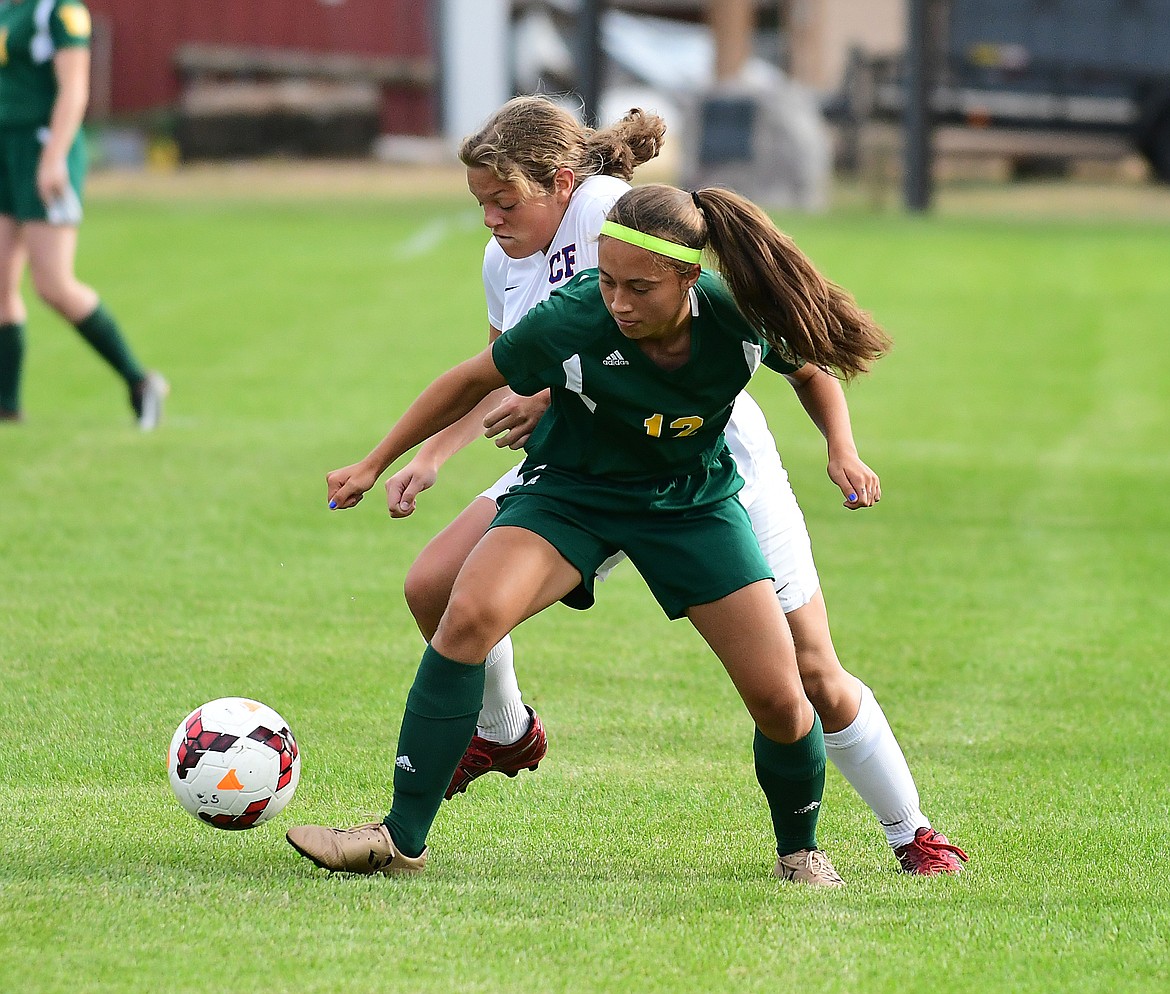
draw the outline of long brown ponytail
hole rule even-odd
[[[809,362],[849,379],[868,370],[871,363],[889,350],[892,341],[867,313],[861,310],[848,292],[822,276],[790,237],[779,231],[765,212],[747,199],[731,191],[712,187],[690,193],[666,185],[651,185],[634,188],[619,199],[607,217],[625,226],[694,248],[706,249],[716,257],[721,274],[743,314],[780,353]],[[663,264],[682,266],[667,259]]]

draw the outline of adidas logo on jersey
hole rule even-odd
[[[621,354],[620,351],[615,350],[602,361],[602,364],[608,366],[625,366],[630,364]]]

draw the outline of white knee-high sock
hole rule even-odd
[[[527,709],[524,705],[514,669],[514,658],[510,635],[506,636],[489,651],[485,663],[485,687],[483,705],[477,721],[477,733],[480,737],[502,744],[510,744],[519,740],[529,729],[531,722]]]
[[[919,794],[905,757],[880,706],[869,688],[861,683],[861,703],[856,719],[842,731],[824,734],[827,755],[876,815],[891,846],[896,847],[912,842],[916,829],[931,824],[919,808]]]

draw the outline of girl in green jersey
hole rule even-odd
[[[161,375],[143,369],[95,290],[77,279],[74,268],[85,166],[84,142],[80,129],[88,101],[90,16],[81,0],[0,0],[0,421],[21,421],[20,387],[25,347],[24,330],[27,312],[19,290],[26,262],[39,297],[71,325],[124,381],[139,428],[150,431],[158,424],[169,387]]]
[[[483,691],[483,658],[505,633],[558,600],[579,597],[602,561],[620,549],[628,554],[669,617],[687,617],[721,659],[755,723],[754,755],[757,778],[767,798],[776,837],[776,876],[820,886],[840,886],[841,879],[816,843],[815,828],[823,791],[825,756],[820,723],[801,686],[791,635],[746,513],[733,495],[742,483],[721,436],[735,398],[762,361],[784,371],[808,361],[847,378],[865,371],[889,341],[846,292],[827,281],[760,209],[731,192],[712,189],[692,194],[663,185],[634,189],[618,200],[602,230],[598,270],[583,273],[475,357],[447,372],[426,389],[367,458],[328,475],[330,507],[353,508],[397,457],[462,416],[505,382],[523,394],[550,387],[553,404],[529,443],[522,480],[501,502],[501,513],[462,567],[442,619],[423,657],[406,705],[396,754],[392,809],[383,822],[346,830],[300,825],[287,838],[297,851],[328,870],[364,873],[420,872],[427,858],[425,840],[450,779],[474,731]],[[704,248],[718,258],[727,286],[698,265]]]

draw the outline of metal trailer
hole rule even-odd
[[[974,127],[1093,134],[1122,138],[1145,156],[1157,178],[1170,183],[1170,0],[932,0],[929,104],[933,121]],[[841,95],[832,103],[838,117],[849,119],[900,117],[906,100],[902,57],[870,58],[854,54]]]

